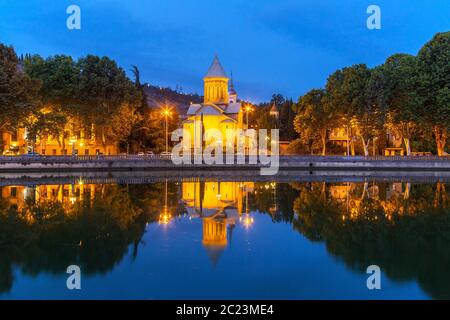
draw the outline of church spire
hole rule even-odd
[[[224,69],[221,64],[217,55],[215,55],[212,63],[208,70],[207,75],[206,73],[205,78],[228,78]]]

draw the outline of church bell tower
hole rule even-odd
[[[216,54],[207,73],[204,78],[204,103],[223,104],[228,104],[229,100],[229,96],[228,85],[229,79],[224,70]]]

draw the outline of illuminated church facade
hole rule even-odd
[[[185,144],[184,148],[190,148],[195,151],[202,148],[202,135],[210,129],[218,130],[223,138],[220,142],[224,148],[227,144],[226,137],[227,130],[232,129],[245,129],[243,119],[243,111],[241,102],[238,101],[237,94],[234,88],[233,80],[228,77],[217,56],[215,56],[211,65],[204,78],[204,102],[200,104],[191,104],[187,112],[187,119],[183,123],[183,129],[190,133],[190,138],[189,145]]]

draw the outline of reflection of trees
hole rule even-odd
[[[377,185],[380,191],[376,197],[366,197],[360,198],[361,190],[351,189],[350,199],[359,199],[353,203],[356,207],[347,208],[347,203],[331,197],[323,198],[323,190],[315,183],[299,186],[300,194],[293,205],[297,216],[293,223],[294,228],[312,240],[325,242],[329,252],[340,258],[353,269],[363,273],[370,264],[378,264],[390,279],[401,281],[416,280],[433,298],[450,298],[450,276],[448,272],[450,264],[450,209],[447,202],[440,202],[438,206],[434,200],[437,193],[442,200],[445,188],[441,186],[423,185],[406,186],[401,194],[389,194],[387,183]],[[409,196],[405,198],[405,191]]]
[[[142,185],[129,185],[128,187],[129,193],[133,203],[138,207],[142,209],[146,216],[147,222],[154,222],[158,221],[159,216],[164,205],[164,201],[165,183],[154,183],[156,184]],[[175,216],[185,213],[185,209],[183,204],[180,200],[179,185],[174,183],[168,183],[168,211]]]
[[[285,221],[289,222],[292,221],[293,215],[293,203],[298,194],[298,192],[287,184],[273,183],[255,183],[254,189],[253,193],[249,193],[249,204],[250,210],[269,214],[272,216],[272,220],[278,222]]]
[[[85,275],[100,273],[106,273],[122,260],[127,251],[130,244],[134,244],[135,256],[137,252],[137,247],[145,230],[145,224],[157,220],[156,212],[164,200],[164,195],[161,184],[135,187],[108,185],[103,186],[100,192],[96,192],[93,201],[78,201],[68,209],[63,203],[49,200],[37,202],[29,201],[20,209],[11,205],[4,199],[0,201],[0,292],[10,291],[13,283],[13,265],[19,267],[24,273],[34,276],[42,272],[57,274],[65,273],[67,267],[72,264],[78,264]],[[174,206],[177,202],[171,201]]]

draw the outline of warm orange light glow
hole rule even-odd
[[[163,214],[161,214],[159,218],[159,224],[161,224],[165,225],[169,224],[172,218],[171,214],[165,213]]]
[[[169,117],[173,114],[172,113],[171,109],[165,106],[162,108],[161,115],[165,117]]]
[[[162,213],[160,214],[158,223],[164,225],[166,225],[170,223],[172,219],[172,215],[168,212],[168,209],[166,205],[165,205]]]
[[[252,218],[249,214],[246,214],[245,217],[240,217],[239,221],[243,224],[245,228],[249,228],[254,222],[253,216]]]
[[[248,112],[252,112],[253,110],[252,106],[249,104],[248,103],[245,107],[245,111]]]

